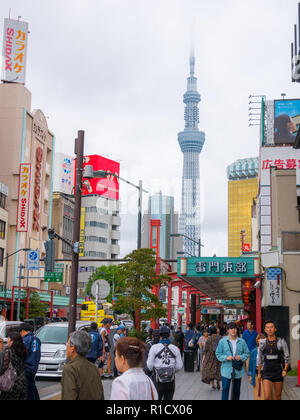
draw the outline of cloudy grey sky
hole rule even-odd
[[[123,177],[136,182],[141,178],[152,193],[159,192],[175,195],[176,210],[180,210],[180,199],[182,156],[177,140],[177,133],[184,128],[182,96],[186,90],[186,79],[188,75],[190,47],[194,43],[199,92],[202,98],[200,105],[200,129],[206,132],[206,141],[201,156],[202,241],[205,245],[203,255],[227,256],[227,190],[226,167],[235,159],[258,156],[258,129],[248,127],[248,94],[265,94],[269,99],[278,98],[283,91],[290,97],[299,97],[299,86],[290,82],[290,43],[293,38],[293,26],[297,21],[297,0],[183,0],[2,0],[0,4],[0,17],[7,17],[11,7],[11,18],[21,17],[30,24],[29,53],[27,67],[27,87],[32,93],[32,109],[39,108],[49,117],[48,122],[57,139],[57,151],[72,153],[74,139],[78,130],[86,130],[86,153],[106,155],[121,162],[121,170]],[[136,207],[136,192],[121,184],[121,197],[123,206],[121,252],[122,256],[135,248],[137,219],[133,212]]]

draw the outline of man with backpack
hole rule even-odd
[[[153,380],[157,390],[159,398],[159,400],[172,400],[175,392],[175,373],[182,368],[183,364],[179,349],[170,342],[170,328],[166,326],[162,326],[159,331],[160,335],[160,340],[158,344],[154,344],[150,349],[147,364],[148,369],[154,373]]]

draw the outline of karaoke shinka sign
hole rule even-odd
[[[28,23],[17,20],[9,19],[4,19],[3,51],[2,49],[2,66],[1,81],[10,82],[25,84],[26,65],[27,53],[28,24]]]

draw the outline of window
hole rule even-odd
[[[283,251],[300,251],[300,232],[282,232],[282,241]]]
[[[6,205],[6,196],[2,193],[0,193],[0,207],[4,209],[5,209]]]
[[[108,229],[108,224],[95,221],[87,221],[85,224],[86,227],[98,227],[104,229]]]
[[[4,263],[4,249],[2,248],[0,248],[0,267],[3,267]]]
[[[6,227],[6,222],[5,222],[1,220],[0,221],[0,239],[4,240],[5,239]]]
[[[102,237],[90,236],[86,236],[85,239],[86,242],[94,242],[105,243],[106,245],[107,241],[108,243],[107,238]]]
[[[118,240],[116,239],[112,239],[111,241],[112,245],[118,245]]]

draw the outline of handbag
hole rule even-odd
[[[232,365],[233,369],[237,371],[241,371],[243,367],[243,361],[241,360],[239,361],[235,359],[233,360],[232,361]],[[234,357],[229,341],[230,340],[227,340],[228,344],[229,347],[232,355]]]
[[[0,376],[0,391],[3,392],[10,392],[12,389],[14,385],[17,378],[17,373],[15,369],[12,364],[11,360],[12,358],[11,351],[9,351],[10,356],[10,360],[9,365],[5,372]]]

